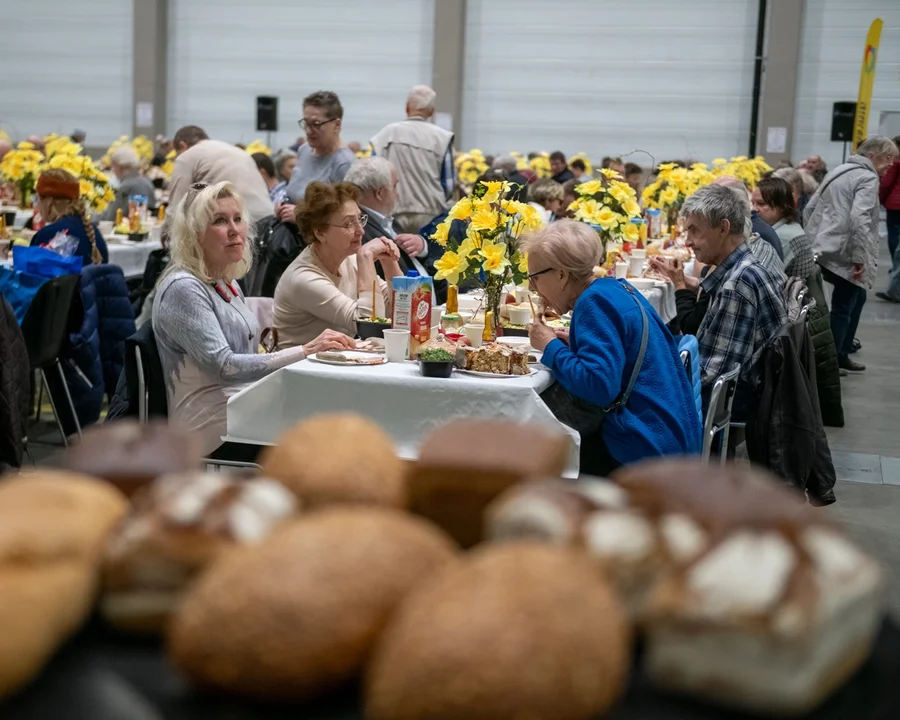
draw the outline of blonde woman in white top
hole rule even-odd
[[[355,336],[357,319],[370,317],[374,306],[377,317],[391,317],[391,287],[377,276],[375,262],[381,263],[384,277],[391,278],[402,274],[399,264],[400,251],[392,240],[382,237],[362,244],[366,219],[357,205],[358,189],[350,183],[328,184],[314,181],[308,185],[304,198],[297,207],[296,221],[308,246],[291,264],[282,275],[274,294],[274,323],[278,331],[279,349],[300,346],[327,329]]]

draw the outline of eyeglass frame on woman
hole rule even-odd
[[[334,117],[327,120],[319,121],[308,121],[304,118],[298,119],[298,125],[305,133],[311,128],[316,131],[320,130],[326,124],[336,121],[338,117]]]
[[[358,225],[362,230],[366,226],[369,218],[368,215],[362,214],[355,219],[355,223],[353,220],[349,221],[353,224],[347,225],[342,225],[338,224],[326,223],[326,226],[335,227],[340,228],[346,230],[353,230],[355,225]]]
[[[554,270],[555,269],[551,267],[546,268],[546,269],[533,273],[527,275],[526,278],[529,284],[529,287],[533,288],[537,286],[535,286],[534,279],[539,276],[543,275]]]

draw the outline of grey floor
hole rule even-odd
[[[883,562],[889,577],[889,599],[893,613],[900,617],[900,446],[896,440],[900,429],[900,379],[898,375],[900,352],[900,305],[881,301],[871,292],[866,303],[857,335],[864,347],[853,358],[866,365],[866,372],[852,374],[842,379],[845,428],[828,428],[828,435],[838,479],[836,491],[838,502],[823,511],[843,522],[856,540]],[[54,444],[32,444],[32,451],[38,465],[53,466],[61,464],[64,453],[50,413],[46,413],[39,426],[30,431],[31,438]],[[887,247],[882,247],[880,275],[876,290],[884,289],[887,283]]]

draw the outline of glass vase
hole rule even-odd
[[[485,310],[491,313],[491,318],[489,330],[495,340],[500,334],[500,309],[504,296],[504,283],[505,277],[491,274],[488,278],[485,285]]]

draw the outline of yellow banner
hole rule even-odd
[[[867,136],[869,112],[871,103],[880,38],[883,26],[883,22],[880,18],[873,21],[867,35],[861,71],[858,99],[854,123],[852,149],[854,153],[859,145]]]

